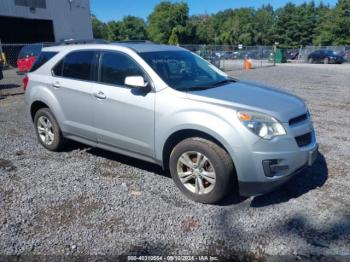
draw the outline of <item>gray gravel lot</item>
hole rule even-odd
[[[11,69],[9,70],[5,70],[3,71],[4,79],[0,81],[0,97],[4,95],[11,95],[22,94],[23,92],[22,80],[22,76],[18,76],[16,72],[16,69]]]
[[[248,199],[233,197],[228,198],[220,206],[205,205],[189,201],[177,190],[170,177],[158,167],[141,161],[74,143],[63,153],[48,152],[38,144],[31,121],[26,114],[22,95],[6,97],[0,101],[0,254],[157,254],[203,254],[234,255],[241,254],[257,257],[267,255],[305,255],[312,254],[335,255],[350,255],[350,107],[350,65],[282,65],[258,70],[231,72],[237,77],[282,87],[296,94],[306,100],[312,113],[320,147],[320,154],[315,165],[290,181],[280,189],[267,195]],[[6,84],[6,79],[0,82],[0,86]]]

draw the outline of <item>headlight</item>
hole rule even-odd
[[[252,132],[258,136],[264,139],[271,139],[276,136],[286,135],[286,131],[280,122],[271,116],[265,114],[254,112],[246,111],[242,112],[237,112],[237,116],[241,123]]]

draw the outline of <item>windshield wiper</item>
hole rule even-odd
[[[214,88],[228,83],[237,82],[237,80],[232,78],[228,79],[227,79],[220,81],[219,81],[208,86],[195,86],[182,89],[180,90],[187,91],[200,91]]]
[[[213,86],[192,86],[194,87],[190,87],[182,89],[180,90],[189,91],[198,91],[210,89],[215,87]]]
[[[233,79],[224,79],[226,80],[219,81],[211,85],[212,87],[216,87],[227,84],[228,83],[237,82],[237,80]]]

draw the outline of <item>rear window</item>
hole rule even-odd
[[[19,54],[18,59],[20,59],[24,58],[28,56],[28,57],[33,56],[38,56],[40,53],[43,47],[43,45],[41,44],[30,44],[32,45],[27,45],[22,48]]]
[[[56,52],[42,52],[36,60],[34,64],[30,70],[30,72],[32,72],[36,70],[46,63],[48,61],[58,53]]]
[[[77,51],[69,54],[64,58],[62,74],[63,77],[82,80],[92,80],[92,73],[93,63],[95,56],[95,52],[93,51]],[[57,68],[54,69],[55,74],[56,74],[55,70],[57,70]]]

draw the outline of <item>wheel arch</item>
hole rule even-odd
[[[185,139],[189,138],[196,137],[202,138],[210,141],[216,144],[225,150],[230,157],[232,161],[234,168],[234,169],[236,173],[235,162],[230,153],[228,149],[224,146],[224,142],[220,141],[220,138],[217,138],[210,134],[206,132],[194,129],[182,129],[176,131],[169,136],[166,140],[163,147],[162,152],[162,162],[161,160],[162,165],[165,170],[168,169],[169,165],[169,160],[171,152],[173,149],[177,144]]]
[[[30,113],[32,121],[34,121],[34,118],[37,111],[43,108],[49,108],[50,110],[50,107],[45,103],[39,100],[37,100],[33,102],[30,107]]]

